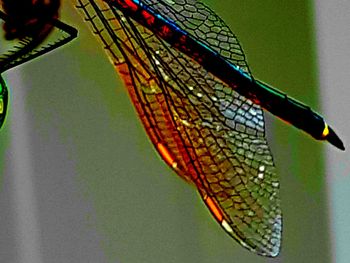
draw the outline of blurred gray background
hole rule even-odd
[[[194,189],[182,181],[158,156],[143,129],[121,81],[108,60],[100,44],[68,0],[66,0],[61,11],[62,20],[79,28],[79,36],[77,40],[42,58],[4,73],[10,90],[9,116],[0,134],[0,263],[110,262],[138,263],[175,262],[350,262],[350,209],[348,203],[350,196],[350,160],[348,152],[341,152],[329,145],[320,143],[267,114],[268,135],[281,181],[281,194],[284,217],[283,247],[280,256],[275,259],[262,258],[244,249],[228,236],[216,223]],[[348,106],[350,95],[348,84],[350,80],[350,1],[281,1],[233,0],[207,2],[228,24],[240,39],[254,75],[258,78],[280,89],[322,113],[339,134],[349,149],[350,133]]]

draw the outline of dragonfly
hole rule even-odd
[[[208,6],[193,0],[124,0],[78,0],[77,7],[91,26],[94,33],[100,38],[111,61],[122,78],[145,129],[156,149],[167,164],[184,179],[194,185],[213,216],[225,231],[244,247],[262,256],[274,257],[278,255],[281,246],[282,220],[279,192],[279,180],[270,150],[265,137],[265,125],[262,107],[319,140],[326,140],[344,151],[344,145],[336,134],[326,123],[322,117],[304,105],[262,82],[253,78],[247,63],[245,55],[237,38],[223,21]],[[52,19],[31,28],[32,45],[25,43],[14,55],[10,55],[0,60],[0,72],[41,55],[40,50],[34,51],[34,47],[43,41],[52,27],[57,27],[74,37],[77,31],[58,21],[55,12],[50,12]],[[58,8],[57,0],[54,0],[52,7]],[[55,46],[63,45],[64,41]]]
[[[195,186],[204,202],[216,220],[224,230],[244,247],[262,256],[275,257],[280,253],[282,229],[282,214],[280,206],[279,182],[272,156],[265,137],[264,109],[319,140],[326,140],[341,150],[345,150],[343,143],[330,126],[325,122],[324,118],[305,105],[289,97],[285,94],[254,78],[248,66],[244,52],[236,36],[218,15],[203,3],[193,0],[77,0],[77,7],[103,45],[110,60],[123,80],[133,103],[147,133],[155,148],[166,163],[181,177]]]
[[[0,129],[6,120],[8,101],[8,89],[6,83],[1,74],[10,69],[26,62],[29,62],[58,48],[73,40],[77,35],[77,29],[58,20],[56,16],[52,16],[49,20],[47,15],[42,23],[37,14],[22,16],[23,9],[18,16],[13,12],[11,3],[16,1],[9,2],[10,7],[6,5],[4,0],[4,12],[0,10],[0,19],[5,22],[4,26],[5,30],[5,39],[10,40],[19,39],[12,46],[11,48],[0,55]],[[51,31],[56,28],[59,33],[58,38],[52,42],[44,45],[41,45],[43,41],[47,38]],[[36,23],[28,23],[25,21],[32,21],[33,17],[37,18],[35,21],[40,21]],[[27,11],[31,8],[27,7],[23,10]],[[38,10],[43,12],[43,9]]]

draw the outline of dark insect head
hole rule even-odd
[[[2,8],[8,17],[6,21],[3,26],[5,31],[5,37],[7,40],[20,39],[27,37],[32,37],[38,39],[42,39],[46,37],[50,32],[52,30],[52,26],[49,22],[59,17],[58,11],[60,6],[60,0],[1,0]]]

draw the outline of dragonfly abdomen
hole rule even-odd
[[[339,137],[335,133],[328,125],[320,115],[315,112],[309,107],[303,104],[281,92],[257,80],[255,81],[256,89],[256,93],[260,98],[260,105],[272,113],[285,121],[302,130],[318,140],[327,140],[339,149],[344,150],[345,148]]]

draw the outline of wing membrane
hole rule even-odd
[[[181,28],[191,35],[197,38],[201,42],[214,50],[229,61],[240,68],[251,76],[251,74],[242,48],[237,38],[230,29],[219,16],[218,16],[208,7],[204,4],[195,0],[163,0],[159,1],[153,0],[144,0],[142,2],[156,11],[163,16],[173,21]]]
[[[175,50],[148,30],[126,17],[119,11],[99,1],[85,1],[79,0],[80,6],[97,34],[101,39],[111,60],[122,77],[143,124],[154,145],[163,158],[179,175],[196,186],[206,204],[222,227],[245,247],[265,256],[276,256],[279,251],[281,235],[281,217],[279,194],[279,184],[271,154],[264,136],[264,120],[261,108],[237,93],[189,58]],[[208,31],[202,39],[212,46],[207,37],[219,26],[237,43],[221,54],[233,62],[237,62],[245,71],[249,72],[243,53],[237,40],[222,21],[218,19],[210,9],[193,1],[143,1],[180,23],[187,24],[186,19],[176,8],[186,5],[187,10],[197,11],[203,15],[195,18],[200,25],[209,19],[219,25],[208,27]],[[224,36],[216,32],[217,45],[212,48],[221,48],[220,40]],[[241,54],[239,59],[228,54]]]

